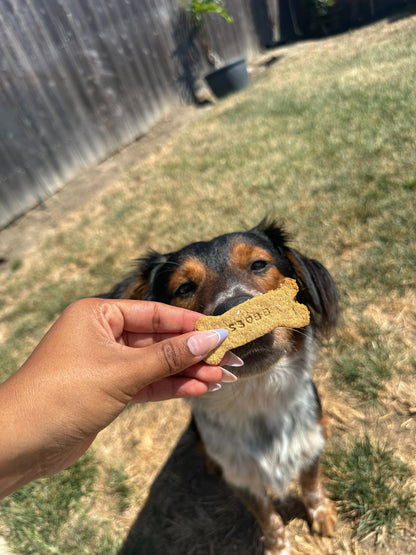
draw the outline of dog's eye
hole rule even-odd
[[[190,296],[195,292],[197,287],[195,283],[193,281],[189,281],[182,284],[175,290],[174,295],[176,297],[185,298]]]
[[[250,264],[250,270],[253,272],[260,272],[267,268],[268,267],[270,263],[268,261],[262,260],[256,260]]]

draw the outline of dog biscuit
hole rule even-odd
[[[227,351],[245,344],[268,333],[278,327],[299,328],[307,325],[310,320],[309,312],[306,306],[296,302],[295,298],[298,291],[298,287],[295,280],[289,278],[285,278],[278,289],[273,290],[261,295],[256,296],[218,316],[203,316],[197,320],[194,328],[198,331],[223,328],[228,330],[229,334],[222,343],[204,359],[209,364],[218,365]]]

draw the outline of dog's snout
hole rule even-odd
[[[240,296],[227,299],[216,306],[213,312],[213,315],[216,316],[220,315],[226,312],[232,308],[252,298],[251,296],[246,295],[244,296]]]

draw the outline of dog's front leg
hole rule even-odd
[[[239,497],[254,516],[262,529],[263,537],[262,537],[265,549],[264,555],[291,555],[292,553],[286,528],[281,516],[275,510],[272,499],[265,492],[263,496],[258,497],[245,490],[238,490],[237,492]]]
[[[324,536],[332,536],[337,517],[335,505],[330,499],[322,484],[319,459],[309,468],[301,473],[300,478],[300,483],[302,490],[302,497],[307,513],[310,528],[312,533],[317,533]]]

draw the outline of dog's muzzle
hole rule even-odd
[[[252,298],[253,296],[245,295],[243,296],[233,297],[222,302],[216,306],[213,312],[214,317],[223,314],[234,307]]]

